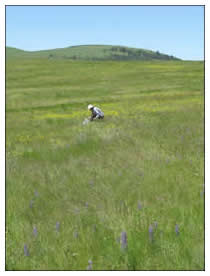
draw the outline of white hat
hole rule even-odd
[[[94,106],[91,104],[88,105],[88,110],[92,109]]]

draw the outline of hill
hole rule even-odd
[[[17,58],[19,57],[24,58],[38,58],[61,59],[84,60],[128,60],[180,60],[173,56],[161,53],[158,51],[153,51],[144,49],[136,48],[132,48],[123,46],[101,45],[79,45],[77,46],[73,46],[65,48],[61,48],[48,50],[34,51],[26,51],[19,49],[11,47],[6,47],[6,58]]]

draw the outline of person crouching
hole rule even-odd
[[[91,121],[98,119],[103,119],[104,117],[104,113],[99,108],[94,106],[91,104],[88,105],[88,111],[89,109],[92,113],[90,118],[88,119]]]

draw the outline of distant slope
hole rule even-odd
[[[61,59],[84,60],[179,60],[178,58],[169,55],[163,54],[158,51],[154,51],[136,48],[132,48],[123,46],[101,45],[81,45],[77,46],[73,46],[65,48],[54,49],[50,50],[34,51],[25,51],[15,48],[10,47],[6,47],[6,58],[41,58],[58,59],[63,58]]]
[[[27,53],[26,51],[11,47],[6,47],[6,55],[7,59],[9,57],[24,57],[28,54]]]

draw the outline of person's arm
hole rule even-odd
[[[100,116],[98,113],[94,118],[94,119],[98,119]]]
[[[90,121],[94,121],[92,120],[96,118],[95,117],[98,115],[93,111],[90,118]]]

